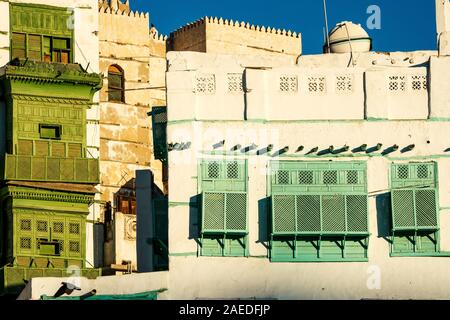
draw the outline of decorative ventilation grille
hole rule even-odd
[[[349,170],[351,171],[347,171],[347,183],[350,184],[358,184],[359,180],[358,176],[358,172],[355,170]]]
[[[136,217],[132,216],[134,217],[126,217],[125,220],[125,225],[124,239],[127,240],[132,241],[136,240],[137,228],[137,224]]]
[[[300,185],[309,185],[313,184],[314,180],[313,171],[299,171],[298,174],[298,181]]]
[[[278,172],[278,184],[283,185],[291,184],[290,183],[290,175],[289,171],[283,170],[279,171]]]
[[[31,249],[32,247],[32,239],[28,237],[24,237],[20,238],[20,248],[23,249]]]
[[[37,231],[40,232],[48,232],[48,222],[46,221],[37,221]]]
[[[239,164],[236,162],[231,162],[227,163],[227,179],[239,179],[240,175],[239,174]]]
[[[80,224],[76,223],[70,223],[69,226],[69,232],[70,234],[79,235],[80,233]]]
[[[206,166],[208,166],[207,169],[208,171],[207,178],[212,179],[218,179],[220,176],[220,164],[217,162],[211,162]]]
[[[79,253],[80,251],[80,243],[77,241],[69,241],[69,250],[70,252]]]
[[[337,76],[336,79],[336,92],[341,93],[349,93],[353,92],[354,84],[354,79],[352,75],[344,75],[340,76]]]
[[[325,171],[323,174],[323,184],[329,185],[333,185],[338,183],[338,172],[335,170],[331,170],[329,171]]]
[[[413,91],[427,91],[428,87],[428,83],[427,76],[425,75],[412,75],[411,78],[411,87]]]
[[[215,75],[213,74],[206,74],[202,75],[197,75],[195,85],[195,92],[199,94],[214,94],[216,90],[216,84]]]
[[[244,91],[243,84],[243,74],[239,73],[231,73],[227,75],[228,79],[228,92],[231,93],[241,93]]]
[[[32,223],[31,219],[22,219],[20,222],[20,230],[23,231],[31,231],[32,229]]]
[[[397,75],[395,76],[389,76],[389,90],[392,91],[406,91],[406,76],[404,75]]]
[[[56,233],[64,233],[64,223],[62,222],[54,222],[53,225],[53,232]]]
[[[326,78],[321,76],[322,77],[309,77],[308,80],[308,88],[310,93],[325,93],[326,91]]]
[[[289,92],[297,92],[298,90],[298,77],[294,75],[284,75],[279,78],[280,85],[280,91],[288,93]]]

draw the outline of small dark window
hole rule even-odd
[[[125,102],[125,92],[124,88],[125,84],[124,77],[124,72],[120,67],[116,66],[110,66],[108,70],[108,100],[112,102]]]
[[[117,201],[118,211],[124,214],[132,215],[136,215],[136,198],[133,196],[117,196]]]
[[[54,125],[40,124],[39,126],[39,130],[41,139],[50,139],[59,140],[61,139],[62,127],[59,125]]]

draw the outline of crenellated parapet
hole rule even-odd
[[[139,18],[148,20],[149,14],[144,12],[134,11],[130,9],[129,0],[123,3],[119,0],[99,0],[98,3],[100,13],[120,15],[123,16],[127,16],[135,18]]]
[[[192,51],[213,53],[236,54],[245,54],[270,56],[277,55],[296,57],[302,53],[301,42],[301,34],[290,30],[280,29],[252,24],[247,22],[230,19],[226,19],[219,17],[205,17],[188,24],[171,33],[168,46],[171,51]]]
[[[193,29],[202,26],[206,24],[215,24],[217,25],[233,27],[237,29],[244,29],[251,30],[257,32],[290,37],[300,38],[300,33],[294,32],[290,30],[280,29],[273,28],[269,26],[268,27],[251,24],[248,22],[241,21],[230,19],[224,19],[221,17],[207,17],[207,16],[195,21],[190,23],[178,29],[171,34],[174,36],[178,36],[184,32],[188,32]]]

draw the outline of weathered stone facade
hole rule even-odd
[[[153,106],[165,106],[165,94],[166,44],[165,37],[159,35],[154,28],[150,28],[149,14],[130,10],[128,1],[124,4],[119,1],[99,1],[99,38],[100,70],[104,76],[104,86],[100,94],[100,145],[101,199],[103,203],[110,203],[112,213],[118,224],[124,224],[122,214],[135,216],[135,170],[149,169],[153,172],[156,184],[161,191],[165,191],[162,163],[153,158],[152,134],[150,113]],[[126,239],[122,230],[121,234],[115,234],[115,249],[111,238],[107,240],[105,266],[116,262],[120,264],[124,260],[135,261],[135,240]],[[111,101],[108,72],[111,65],[122,71],[123,81],[122,98]],[[112,254],[115,250],[115,259]]]
[[[168,40],[168,51],[191,51],[224,54],[246,54],[262,56],[285,56],[295,60],[302,52],[301,34],[295,32],[277,29],[269,27],[251,25],[250,23],[230,20],[214,17],[204,17],[177,30],[171,34]]]

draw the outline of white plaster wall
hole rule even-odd
[[[9,11],[9,2],[0,2],[0,59],[0,66],[3,66],[10,61],[10,37],[9,30],[10,26]]]
[[[74,277],[66,278],[35,278],[31,280],[20,296],[18,300],[39,300],[42,295],[54,295],[61,286],[62,281],[75,284],[83,290],[74,292],[69,296],[81,296],[86,294],[95,288],[97,291],[97,295],[122,295],[142,293],[167,289],[168,279],[168,272],[156,272],[154,273],[146,273],[118,276],[100,277],[92,280],[85,278]],[[158,299],[164,299],[166,296],[166,292],[158,293]]]
[[[377,210],[377,196],[389,192],[389,169],[392,161],[437,161],[439,170],[440,222],[442,232],[440,241],[441,251],[450,251],[450,217],[448,209],[450,201],[450,184],[446,183],[450,168],[450,159],[445,151],[450,145],[442,138],[448,131],[446,122],[430,121],[381,121],[275,122],[263,124],[249,121],[245,122],[218,122],[172,123],[169,127],[169,141],[179,141],[182,131],[185,139],[194,142],[190,150],[169,152],[170,181],[169,207],[170,273],[168,297],[172,299],[215,298],[236,298],[343,299],[379,298],[388,299],[431,298],[442,299],[450,297],[446,289],[450,279],[446,271],[450,265],[450,258],[437,257],[389,258],[389,244],[382,236],[387,236],[389,220]],[[368,173],[370,243],[369,248],[369,263],[271,263],[266,257],[267,232],[260,223],[259,201],[267,197],[267,186],[266,169],[269,161],[277,159],[307,161],[367,161]],[[377,155],[369,157],[364,154],[356,157],[349,152],[343,158],[319,157],[304,157],[291,151],[284,157],[256,156],[252,151],[248,157],[238,153],[238,158],[248,159],[249,181],[249,241],[250,258],[220,258],[196,257],[197,245],[192,236],[198,228],[194,222],[198,213],[188,205],[190,198],[198,194],[197,181],[197,163],[202,158],[214,158],[219,156],[207,155],[212,149],[212,141],[219,141],[226,138],[226,145],[218,151],[228,150],[237,143],[246,146],[255,143],[261,148],[270,143],[274,143],[274,152],[286,146],[293,150],[304,144],[306,152],[317,145],[321,151],[331,145],[357,147],[366,142],[370,147],[383,142],[384,149],[397,143],[401,148],[413,143],[417,145],[414,151],[402,154],[399,150],[388,156]],[[373,267],[379,268],[381,275],[381,290],[368,290],[367,283]],[[233,139],[233,131],[241,133]]]
[[[115,247],[116,263],[120,264],[124,261],[131,261],[133,270],[137,270],[137,257],[136,240],[129,240],[125,239],[125,223],[126,219],[130,215],[125,215],[120,212],[115,212],[114,216],[115,232]],[[136,219],[136,216],[132,216],[133,219]]]
[[[317,59],[294,65],[265,67],[271,63],[263,60],[260,68],[245,68],[245,58],[238,56],[169,52],[170,72],[167,73],[167,82],[170,89],[167,94],[169,118],[173,121],[186,120],[260,120],[267,121],[290,120],[356,120],[360,119],[423,120],[428,119],[430,114],[440,116],[444,114],[443,107],[437,106],[435,111],[429,102],[430,74],[427,66],[431,56],[433,61],[442,61],[430,54],[426,58],[422,52],[411,56],[404,54],[402,60],[424,61],[422,66],[402,64],[395,66],[378,64],[369,66],[368,60],[375,58],[370,56],[360,57],[361,67],[332,67],[327,65],[330,60],[339,62],[338,57],[331,58],[323,54],[324,67],[314,66]],[[243,73],[246,92],[240,94],[228,92],[228,77],[230,73]],[[207,92],[197,92],[198,79],[214,76],[215,90]],[[296,87],[288,92],[280,90],[280,85],[284,77],[295,79]],[[446,90],[445,86],[433,80],[431,87],[435,86],[434,91],[438,95]],[[348,90],[337,90],[342,77],[348,77]],[[422,87],[415,91],[413,85],[418,78]],[[318,90],[318,79],[323,79],[323,90]],[[431,69],[438,74],[442,72],[436,70],[435,64],[431,64]],[[397,90],[392,89],[393,84],[397,86]],[[398,53],[394,59],[402,56]]]
[[[383,238],[389,235],[389,211],[380,209],[381,199],[389,193],[389,171],[392,162],[421,162],[436,161],[439,173],[440,239],[441,252],[450,252],[450,185],[446,180],[450,170],[449,142],[442,137],[448,136],[448,120],[445,116],[448,92],[447,85],[433,80],[433,70],[442,69],[442,82],[446,68],[432,62],[430,74],[426,68],[431,56],[446,66],[446,61],[435,58],[434,53],[392,53],[385,56],[371,53],[365,57],[359,56],[356,68],[346,68],[344,64],[347,57],[326,55],[319,56],[301,59],[298,66],[246,69],[245,76],[247,83],[246,104],[235,102],[222,110],[226,93],[217,91],[216,96],[200,103],[192,89],[192,80],[197,72],[206,70],[219,76],[241,64],[238,56],[232,58],[213,55],[193,55],[189,53],[169,53],[168,86],[168,143],[193,142],[189,150],[169,152],[169,227],[170,271],[168,299],[216,298],[355,299],[441,299],[450,298],[447,288],[450,283],[448,272],[450,257],[390,257],[389,243]],[[268,230],[264,222],[268,213],[259,202],[267,197],[267,168],[271,160],[304,161],[367,161],[369,204],[369,263],[271,263],[267,257]],[[233,156],[248,160],[249,190],[249,258],[197,257],[198,210],[188,205],[198,193],[198,162],[203,158],[216,158],[236,145],[244,147],[256,144],[258,149],[246,153],[240,150]],[[304,79],[310,68],[331,77],[343,70],[354,73],[359,80],[355,90],[355,97],[342,101],[327,95],[315,101],[301,96],[300,91],[291,97],[280,97],[272,81],[288,71]],[[431,76],[430,91],[437,100],[429,102],[429,90],[393,92],[389,90],[388,76],[392,74]],[[304,156],[312,148],[327,149],[332,145],[337,149],[348,145],[351,150],[365,144],[370,148],[380,143],[384,146],[372,155],[348,151],[338,156]],[[381,287],[372,291],[367,284],[373,274],[380,271]],[[256,151],[264,148],[273,143],[273,151],[268,155],[256,155]],[[247,110],[247,120],[234,118],[235,112]],[[400,149],[387,155],[380,153],[397,144]],[[213,145],[224,140],[225,145],[212,154]],[[304,104],[309,107],[310,117],[299,111]],[[290,150],[285,154],[277,157],[276,152],[287,146]],[[403,148],[412,144],[416,145],[412,151],[402,152]],[[335,108],[324,109],[327,101]],[[299,146],[304,146],[304,151],[296,152]],[[435,116],[428,120],[430,111]]]

